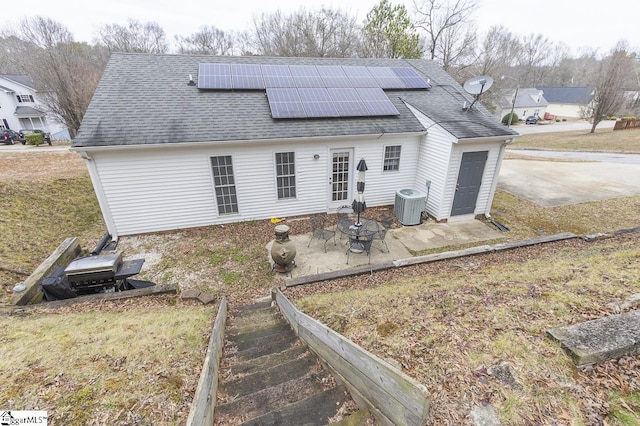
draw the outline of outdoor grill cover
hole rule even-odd
[[[45,278],[41,284],[41,288],[47,301],[59,300],[73,298],[77,297],[77,293],[71,286],[64,272],[65,267],[59,267],[54,270],[52,274]]]

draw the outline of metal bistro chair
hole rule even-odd
[[[349,205],[343,205],[339,207],[338,208],[336,214],[336,231],[337,229],[338,224],[341,220],[349,218],[349,216],[353,214],[353,208]],[[340,233],[339,238],[342,239],[342,233]]]
[[[385,240],[387,230],[388,229],[378,222],[373,220],[366,223],[365,226],[372,234],[372,240],[380,240],[386,247],[388,254],[390,251]]]
[[[347,256],[347,265],[349,262],[349,255],[351,252],[358,253],[366,252],[368,257],[368,261],[370,265],[371,254],[370,251],[373,240],[372,235],[363,235],[359,236],[349,236],[349,246],[346,252]]]
[[[312,234],[308,244],[308,248],[314,238],[324,241],[324,250],[326,254],[326,245],[329,240],[333,238],[334,242],[334,245],[336,245],[335,236],[337,231],[330,229],[326,229],[326,217],[322,215],[316,215],[309,218]]]

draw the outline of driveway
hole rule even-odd
[[[554,152],[546,157],[552,156],[569,159],[569,162],[506,159],[503,162],[499,177],[498,188],[546,207],[552,207],[594,201],[640,195],[640,154],[606,154]],[[524,152],[520,149],[520,154],[536,156],[541,155],[540,151]],[[587,160],[578,162],[570,160]]]

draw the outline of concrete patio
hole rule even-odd
[[[503,238],[503,234],[489,225],[477,220],[470,220],[461,222],[439,223],[428,221],[419,225],[390,229],[385,238],[389,251],[381,241],[375,239],[371,248],[371,264],[411,258],[416,253],[421,251]],[[289,273],[278,274],[283,278],[306,276],[348,269],[368,264],[369,259],[366,253],[349,253],[349,264],[347,258],[348,238],[336,232],[335,245],[332,239],[327,242],[325,254],[323,240],[314,239],[308,248],[312,233],[293,235],[289,237],[296,247],[296,267]],[[269,252],[272,242],[266,247]]]

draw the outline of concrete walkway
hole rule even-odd
[[[418,252],[426,250],[491,240],[502,239],[504,235],[491,226],[477,220],[449,223],[436,223],[432,221],[428,221],[420,225],[403,227],[389,230],[385,238],[389,251],[381,241],[374,241],[371,250],[371,264],[410,258]],[[296,246],[296,267],[286,277],[298,277],[348,269],[369,264],[369,259],[366,253],[349,253],[349,261],[347,265],[347,237],[341,236],[337,232],[334,246],[333,240],[327,242],[325,254],[323,241],[314,239],[308,248],[311,234],[292,235],[290,238]],[[268,252],[271,247],[272,241],[266,246]]]

